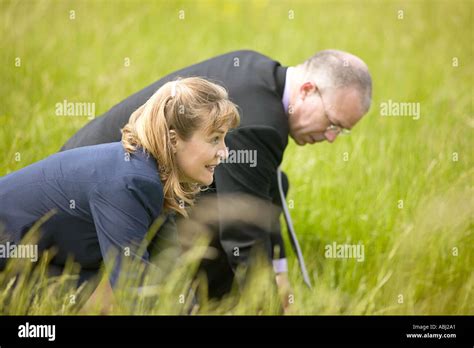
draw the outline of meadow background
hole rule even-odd
[[[304,286],[293,254],[288,246],[290,277],[294,293],[293,314],[474,314],[473,156],[473,1],[294,1],[10,1],[0,0],[0,176],[15,171],[56,152],[75,132],[89,121],[86,117],[57,117],[55,105],[64,101],[95,103],[97,116],[128,96],[172,71],[232,50],[252,49],[272,57],[287,66],[296,65],[319,50],[333,48],[348,51],[364,59],[373,75],[373,107],[349,137],[341,137],[333,144],[324,143],[299,149],[292,140],[285,154],[283,167],[290,179],[291,212],[314,286],[311,291]],[[58,285],[65,279],[47,281],[39,274],[35,284],[21,283],[23,288],[13,290],[3,277],[0,282],[0,313],[21,314],[70,314],[77,310],[70,302],[68,293]],[[196,308],[193,313],[276,314],[278,301],[266,275],[257,274],[251,291],[244,293],[237,306],[218,304]],[[185,313],[174,305],[187,270],[180,268],[165,288],[158,289],[161,300],[153,306],[142,305],[133,313]],[[334,242],[365,245],[365,260],[324,258],[325,246]],[[420,118],[381,116],[381,102],[420,102]],[[34,306],[27,306],[22,295],[36,293]]]

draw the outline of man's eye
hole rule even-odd
[[[212,142],[214,143],[218,143],[220,139],[220,138],[221,137],[217,136],[213,138]]]

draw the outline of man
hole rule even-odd
[[[218,197],[228,194],[242,193],[251,195],[271,204],[282,205],[277,184],[277,173],[290,135],[298,145],[312,144],[326,140],[332,143],[343,132],[349,131],[370,108],[372,83],[366,64],[356,56],[338,50],[325,50],[318,53],[301,64],[293,67],[283,67],[276,61],[254,51],[235,51],[213,58],[170,74],[126,99],[84,127],[65,144],[63,150],[89,145],[117,141],[121,138],[120,129],[127,123],[129,116],[153,94],[163,84],[178,77],[199,76],[221,84],[227,89],[230,99],[240,107],[241,125],[226,136],[226,143],[230,152],[247,154],[247,160],[255,155],[252,163],[245,163],[228,161],[215,168],[214,184],[210,191],[216,192]],[[234,273],[239,265],[249,265],[252,247],[260,245],[274,265],[278,285],[288,284],[286,275],[287,269],[278,214],[263,217],[258,227],[250,224],[221,224],[218,231],[219,237],[211,243],[220,253],[216,260],[203,262],[202,267],[207,273],[210,297],[220,297],[230,290]],[[284,190],[288,191],[288,181],[284,180]],[[272,255],[277,248],[280,255]]]

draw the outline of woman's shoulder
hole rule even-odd
[[[97,176],[105,181],[123,178],[133,179],[137,182],[143,182],[143,184],[161,184],[158,171],[158,167],[153,157],[144,152],[140,149],[131,153],[126,151],[120,142],[109,143],[84,147],[81,153],[77,153],[76,157],[82,158],[81,166],[93,168]]]
[[[65,154],[69,152],[69,156],[64,157],[62,168],[75,173],[83,179],[87,179],[96,184],[95,190],[104,193],[117,194],[121,191],[141,191],[145,194],[155,198],[162,195],[163,189],[156,162],[153,158],[140,150],[133,153],[127,153],[120,142],[109,143],[89,146],[66,151],[63,153]]]
[[[164,197],[163,188],[160,180],[150,176],[136,173],[129,173],[127,174],[117,175],[103,182],[96,184],[90,195],[91,202],[99,201],[100,202],[106,202],[124,211],[134,211],[134,209],[145,209],[153,216],[157,216],[161,213],[164,201]]]

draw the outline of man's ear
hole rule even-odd
[[[303,100],[305,99],[307,95],[313,92],[317,89],[317,86],[313,83],[309,81],[307,81],[300,86],[300,95]]]
[[[170,130],[169,133],[169,137],[171,146],[173,150],[173,153],[176,153],[177,151],[178,143],[179,139],[177,134],[175,130]]]

